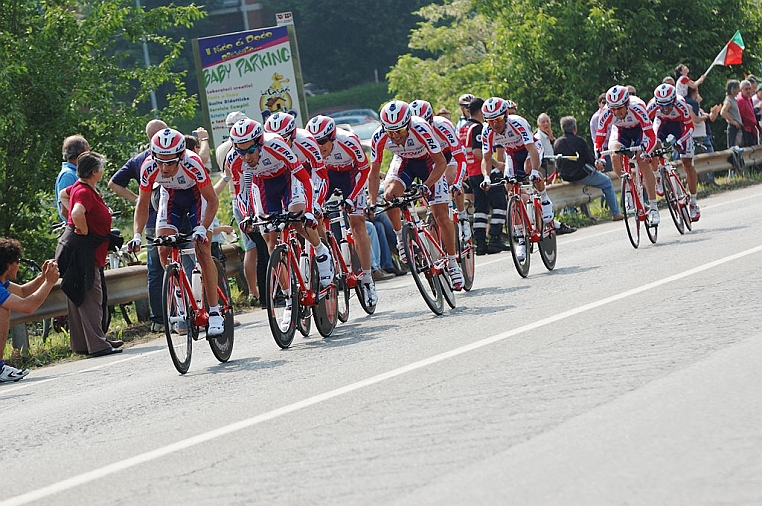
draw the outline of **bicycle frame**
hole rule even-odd
[[[325,209],[323,219],[326,232],[329,242],[329,247],[332,253],[334,259],[339,268],[348,288],[352,289],[356,287],[359,282],[358,277],[351,267],[351,257],[349,260],[349,265],[345,259],[335,235],[330,226],[335,223],[340,223],[342,236],[341,240],[346,241],[350,247],[350,252],[355,244],[351,230],[345,223],[345,217],[342,210],[338,208]],[[329,217],[328,214],[336,216]]]
[[[542,212],[540,200],[534,191],[532,184],[524,184],[515,178],[507,180],[510,184],[508,192],[508,199],[516,198],[522,201],[522,204],[519,208],[523,223],[528,227],[528,235],[530,242],[537,243],[542,239],[540,229],[535,224],[542,222]],[[535,215],[532,221],[527,210],[526,203],[532,201],[532,207]],[[522,197],[523,193],[528,196],[528,200],[525,202]],[[503,184],[501,182],[496,184]]]
[[[423,248],[423,252],[426,258],[427,263],[432,267],[435,275],[439,275],[447,269],[447,255],[441,245],[440,241],[434,237],[430,230],[429,225],[423,222],[415,210],[411,210],[412,201],[408,201],[401,209],[403,222],[412,224],[417,234],[423,234],[426,240],[426,244],[433,246],[438,257],[435,261],[432,256],[432,251],[428,248]],[[428,202],[424,200],[428,206]]]

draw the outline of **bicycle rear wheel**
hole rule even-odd
[[[656,243],[658,236],[658,225],[650,225],[650,220],[646,219],[645,224],[646,232],[649,239],[652,244]],[[645,188],[641,186],[642,203],[648,202],[649,200],[647,192]]]
[[[508,205],[507,220],[507,225],[512,258],[516,269],[521,277],[527,277],[530,269],[530,250],[529,224],[524,221],[524,216],[522,213],[523,204],[519,196],[513,196],[509,201]],[[520,242],[523,242],[524,248],[524,259],[519,259],[518,253]]]
[[[680,205],[677,199],[673,181],[665,167],[660,167],[661,180],[665,182],[664,187],[664,196],[673,222],[681,235],[685,233],[685,228],[682,213],[680,209]]]
[[[184,290],[179,272],[180,266],[176,264],[171,264],[166,267],[163,283],[164,325],[170,356],[175,367],[179,373],[183,374],[187,373],[191,361],[194,327],[191,302],[188,293]]]
[[[321,290],[322,294],[313,310],[313,316],[316,327],[321,336],[326,337],[330,336],[336,325],[338,320],[338,311],[339,307],[336,280],[325,289]],[[313,276],[319,276],[316,262],[313,258]],[[318,290],[320,290],[319,283],[318,284]],[[319,277],[314,278],[319,280]]]
[[[359,303],[365,312],[370,315],[374,313],[377,305],[368,305],[365,292],[365,286],[362,282],[362,278],[358,276],[357,284],[355,286],[355,290]],[[354,244],[350,243],[349,246],[351,254],[351,267],[354,273],[358,274],[362,269],[359,257],[355,248]]]
[[[462,241],[456,233],[456,248],[459,253],[458,260],[463,274],[464,280],[463,289],[468,292],[473,286],[475,271],[475,258],[472,240]]]
[[[674,182],[675,197],[676,197],[683,219],[684,224],[688,231],[692,231],[692,221],[690,217],[689,206],[689,198],[682,184],[676,171],[672,171],[670,176]]]
[[[266,285],[266,293],[268,304],[267,312],[269,325],[276,344],[283,349],[288,348],[292,343],[296,329],[296,321],[299,309],[297,288],[294,276],[290,267],[286,245],[282,244],[274,248],[267,266]],[[290,295],[287,297],[280,285],[281,275],[285,276],[289,283]],[[290,319],[284,321],[287,300],[290,300],[292,309]]]
[[[225,269],[221,263],[217,258],[213,258],[216,268],[218,285],[220,290],[224,295],[228,302],[227,303],[220,297],[218,302],[224,321],[224,329],[222,334],[218,336],[207,336],[212,353],[219,361],[223,363],[228,361],[232,353],[234,338],[234,319],[231,294]],[[207,311],[209,306],[207,301]]]
[[[541,258],[545,267],[549,270],[553,270],[555,266],[557,257],[557,237],[554,222],[552,221],[548,223],[543,223],[540,241],[538,245]]]
[[[452,281],[447,268],[448,261],[445,259],[444,267],[438,275],[443,296],[449,307],[453,309],[456,307],[455,295]],[[428,214],[427,225],[432,236],[438,243],[443,250],[447,250],[442,241],[439,228],[436,221],[433,217],[433,214]],[[439,251],[436,246],[430,243],[430,239],[424,234],[422,237],[427,246],[430,257],[435,263],[441,259]],[[455,238],[457,251],[459,251],[459,238],[456,231]]]
[[[428,307],[437,315],[441,315],[444,310],[444,304],[441,284],[438,276],[434,275],[432,267],[430,264],[420,237],[412,224],[406,223],[403,227],[402,232],[403,242],[406,256],[410,269],[410,271],[417,286]]]
[[[630,175],[625,173],[621,178],[622,189],[620,197],[621,199],[621,208],[624,214],[624,220],[629,239],[633,247],[637,249],[639,245],[640,237],[640,223],[636,201],[635,185]]]

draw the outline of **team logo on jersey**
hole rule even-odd
[[[184,176],[185,175],[179,174],[178,175],[176,179],[176,180],[179,185],[184,185],[186,184],[186,180]]]
[[[261,161],[263,166],[267,166],[272,165],[272,161],[268,158],[263,158]]]

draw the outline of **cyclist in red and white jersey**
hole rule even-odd
[[[295,212],[303,211],[303,224],[293,224],[296,231],[306,239],[314,248],[320,279],[320,285],[324,288],[330,285],[333,279],[333,267],[328,249],[321,241],[316,229],[317,221],[313,213],[313,199],[306,196],[313,195],[313,190],[310,175],[280,135],[263,131],[262,127],[257,121],[247,118],[239,121],[231,128],[230,133],[235,155],[241,159],[242,183],[235,201],[243,218],[241,228],[244,233],[249,233],[253,230],[250,222],[247,218],[267,215],[284,211]],[[276,243],[279,231],[262,233],[271,253]],[[290,325],[291,313],[290,298],[287,297],[286,308],[281,325]]]
[[[675,87],[669,84],[662,84],[654,90],[654,96],[647,105],[647,110],[657,137],[659,141],[665,141],[669,135],[673,135],[676,140],[675,148],[685,170],[690,196],[689,210],[691,221],[698,221],[700,217],[700,209],[696,200],[698,179],[693,162],[694,151],[693,136],[694,126],[687,103],[677,92]],[[660,175],[657,171],[656,176],[656,192],[663,195],[663,183],[660,179]],[[652,160],[652,167],[654,171],[658,169],[656,160]]]
[[[192,236],[197,258],[203,273],[216,272],[211,252],[211,234],[209,230],[218,208],[218,199],[202,161],[196,153],[185,149],[185,138],[180,132],[168,128],[155,133],[150,142],[151,155],[143,162],[140,170],[139,193],[134,214],[134,236],[127,246],[132,252],[139,251],[141,244],[141,233],[147,222],[154,183],[161,186],[161,196],[157,213],[156,236],[175,234],[179,231],[186,216],[193,230]],[[202,279],[209,305],[208,335],[221,335],[224,329],[224,321],[219,312],[216,275],[203,275]],[[170,251],[169,247],[163,246],[158,249],[162,265],[166,265]]]
[[[310,119],[306,126],[307,131],[315,138],[326,166],[327,176],[326,194],[331,194],[336,188],[341,190],[362,269],[361,282],[365,285],[366,305],[371,306],[377,305],[377,294],[372,275],[370,239],[367,232],[365,215],[368,207],[365,189],[370,168],[360,140],[352,133],[336,127],[334,119],[320,115]]]
[[[645,103],[637,97],[632,97],[625,86],[615,85],[606,92],[606,105],[601,111],[595,138],[595,147],[596,153],[600,153],[607,134],[608,128],[612,126],[608,144],[609,149],[614,150],[624,147],[630,147],[643,146],[642,154],[634,158],[642,174],[649,199],[649,214],[648,218],[651,225],[656,225],[661,221],[656,201],[655,178],[648,162],[649,156],[655,147],[656,137]],[[621,156],[612,156],[612,162],[617,173],[621,176],[623,160]]]
[[[453,191],[453,199],[458,215],[459,233],[462,241],[467,241],[472,236],[465,207],[465,196],[463,192],[462,184],[466,174],[466,151],[457,134],[456,129],[450,120],[441,116],[434,116],[430,102],[422,100],[414,100],[410,105],[413,115],[423,118],[433,127],[436,138],[448,163],[446,171],[446,178]]]
[[[378,195],[379,176],[384,148],[394,154],[385,180],[384,195],[388,201],[400,196],[416,177],[421,180],[434,217],[437,221],[448,258],[448,269],[455,290],[461,290],[463,286],[463,276],[457,261],[455,243],[455,231],[449,213],[450,192],[445,174],[447,166],[447,162],[431,125],[423,119],[413,115],[408,103],[395,99],[383,106],[380,116],[382,125],[374,133],[371,144],[371,161],[368,187],[370,195]],[[402,225],[399,209],[392,209],[388,213],[397,237],[397,246],[401,258],[406,261],[402,239]]]

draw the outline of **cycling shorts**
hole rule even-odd
[[[414,158],[402,158],[395,155],[390,164],[387,176],[402,183],[406,189],[413,181],[417,177],[422,184],[426,180],[433,169],[434,163],[432,157]],[[433,195],[428,200],[429,204],[446,204],[450,202],[449,186],[444,173],[441,178],[435,183]]]
[[[260,215],[279,214],[284,212],[292,206],[303,205],[307,203],[304,187],[299,181],[292,177],[290,173],[286,172],[278,176],[270,178],[266,178],[259,176],[253,177],[252,190],[253,203],[256,215]]]
[[[623,128],[613,127],[611,131],[611,135],[609,139],[609,146],[616,141],[626,148],[638,146],[642,145],[642,128],[638,126],[637,127]]]
[[[177,232],[182,228],[184,220],[187,216],[191,230],[199,225],[207,204],[203,198],[197,186],[186,189],[169,189],[162,187],[160,192],[159,205],[157,213],[156,230],[169,228]]]
[[[659,126],[657,136],[660,141],[664,142],[671,133],[678,140],[683,134],[683,125],[682,121],[663,121]],[[673,158],[677,159],[682,158],[693,158],[694,154],[694,144],[692,138],[688,142],[688,146],[685,146],[685,150],[681,153],[676,148],[673,152]]]
[[[358,171],[349,171],[343,172],[328,170],[329,184],[329,189],[327,195],[332,195],[335,189],[340,189],[345,199],[352,194],[356,184],[356,180],[360,175]],[[349,215],[363,215],[367,207],[367,199],[365,191],[360,191],[354,202],[355,208]]]

